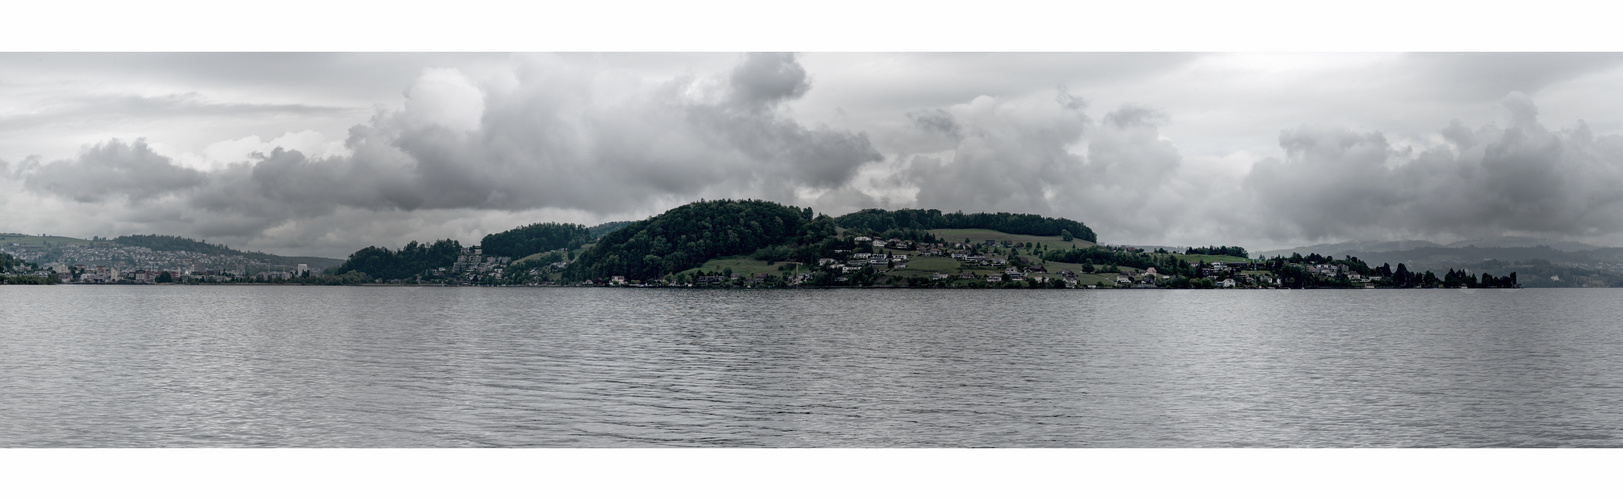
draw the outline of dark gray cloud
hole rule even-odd
[[[754,104],[772,104],[801,97],[811,88],[806,71],[796,60],[796,55],[789,53],[754,53],[745,55],[731,73],[729,82],[736,98],[744,102]]]
[[[962,135],[960,127],[956,120],[944,110],[939,108],[935,109],[911,112],[906,115],[920,128],[926,131],[938,134],[954,140],[962,139]]]
[[[1273,222],[1267,229],[1276,238],[1304,237],[1310,239],[1409,236],[1468,238],[1513,233],[1578,238],[1623,232],[1623,135],[1595,136],[1583,121],[1568,129],[1550,131],[1537,121],[1537,108],[1525,95],[1511,94],[1501,101],[1511,118],[1509,127],[1485,126],[1472,130],[1456,121],[1438,131],[1449,143],[1422,149],[1396,148],[1380,132],[1358,132],[1342,127],[1300,127],[1281,133],[1280,144],[1287,156],[1258,162],[1245,182],[1260,205],[1260,215]]]
[[[1164,125],[1169,116],[1163,111],[1135,104],[1129,103],[1124,105],[1118,110],[1107,114],[1104,119],[1104,123],[1121,128],[1129,128],[1141,126],[1157,126]]]
[[[25,188],[38,192],[52,194],[81,202],[92,203],[125,196],[130,202],[139,202],[167,194],[180,192],[203,185],[206,177],[200,172],[177,165],[171,159],[153,152],[142,138],[128,144],[115,139],[101,144],[85,148],[76,159],[55,161],[41,165],[37,158],[29,158],[19,165]]]

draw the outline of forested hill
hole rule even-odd
[[[835,218],[836,223],[841,227],[849,229],[866,229],[882,233],[890,230],[971,229],[985,229],[1014,234],[1045,236],[1062,236],[1067,233],[1076,238],[1097,243],[1097,237],[1093,230],[1079,222],[1062,218],[1051,218],[1033,214],[995,213],[944,213],[939,210],[905,209],[890,211],[879,209],[865,209],[860,211]]]
[[[812,226],[813,213],[810,208],[800,209],[771,202],[754,200],[719,200],[697,202],[675,208],[660,215],[634,223],[606,235],[565,271],[566,279],[575,280],[620,275],[632,279],[650,279],[696,267],[715,257],[750,253],[768,246],[794,242]]]
[[[484,255],[504,256],[516,259],[537,253],[560,249],[576,249],[594,239],[585,225],[547,222],[527,225],[510,230],[485,236],[481,241],[480,247]]]
[[[329,270],[329,274],[339,275],[352,271],[363,273],[368,277],[388,280],[412,278],[430,270],[452,266],[458,259],[463,247],[458,241],[445,239],[426,245],[413,241],[398,251],[393,251],[384,247],[370,246],[354,253],[341,265]]]
[[[111,242],[124,245],[144,247],[156,251],[182,251],[213,255],[242,255],[248,253],[232,249],[224,245],[214,244],[208,244],[204,241],[200,241],[182,237],[151,234],[153,235],[129,235],[112,238]]]
[[[151,235],[130,235],[114,237],[110,241],[115,244],[142,247],[157,251],[181,251],[212,255],[240,256],[279,265],[307,264],[314,268],[319,269],[338,265],[342,260],[317,257],[289,257],[270,254],[262,252],[236,250],[220,244],[211,244],[201,241],[176,236],[149,234]]]

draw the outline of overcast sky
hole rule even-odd
[[[738,54],[86,53],[0,53],[0,231],[87,237],[145,233],[173,234],[275,253],[342,257],[361,247],[454,238],[470,245],[486,234],[538,221],[592,223],[641,218],[702,198],[765,198],[837,215],[867,207],[1032,212],[1084,221],[1107,243],[1187,245],[1238,244],[1255,250],[1352,239],[1461,239],[1503,235],[1524,235],[1623,245],[1623,57],[1614,53],[1042,53],[813,53]]]

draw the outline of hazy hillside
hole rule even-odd
[[[338,259],[304,256],[282,256],[261,252],[236,250],[224,245],[208,243],[183,237],[151,234],[153,235],[129,235],[112,238],[110,242],[116,244],[148,248],[152,250],[165,252],[180,251],[212,255],[220,255],[239,256],[262,261],[276,265],[289,266],[306,263],[310,268],[318,270],[339,265],[344,261]]]
[[[1305,256],[1314,253],[1336,257],[1365,252],[1390,252],[1443,246],[1432,242],[1421,240],[1403,240],[1401,241],[1352,241],[1257,252],[1253,257],[1262,258],[1280,256],[1289,256],[1295,252]]]

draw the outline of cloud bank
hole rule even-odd
[[[429,66],[403,87],[399,106],[381,106],[350,128],[238,134],[189,150],[139,136],[100,135],[68,158],[0,161],[0,230],[23,227],[82,236],[159,232],[197,237],[258,250],[340,256],[367,245],[454,237],[469,243],[488,233],[546,219],[585,223],[642,217],[701,198],[749,197],[810,206],[833,215],[869,207],[1031,212],[1082,220],[1112,243],[1278,246],[1350,239],[1421,238],[1448,240],[1515,234],[1623,244],[1623,139],[1602,115],[1593,123],[1572,118],[1570,103],[1618,64],[1615,57],[1518,55],[1306,57],[1245,54],[1124,59],[1137,81],[1157,82],[1157,74],[1204,82],[1184,96],[1145,91],[1143,99],[1097,97],[1116,80],[1100,76],[1067,86],[1058,65],[1039,64],[1050,81],[1029,92],[1006,91],[1021,79],[1022,58],[923,56],[946,82],[957,59],[1008,67],[1007,75],[965,76],[961,83],[875,89],[880,95],[908,97],[892,108],[825,108],[830,82],[878,84],[897,67],[877,66],[862,74],[814,75],[804,55],[748,54],[704,71],[652,77],[584,56],[525,55],[473,65]],[[1435,115],[1403,118],[1401,130],[1383,129],[1383,119],[1346,122],[1334,117],[1352,104],[1328,103],[1323,120],[1304,120],[1293,111],[1324,99],[1301,81],[1356,95],[1370,81],[1351,78],[1368,66],[1394,65],[1401,91],[1359,107]],[[326,115],[354,108],[289,104],[233,105],[184,92],[106,102],[115,117],[167,110],[188,116]],[[95,119],[96,97],[86,97],[46,114],[0,113],[0,127]],[[1248,110],[1188,111],[1190,99],[1224,100],[1210,88],[1245,88]],[[1271,68],[1327,66],[1304,81],[1242,71],[1258,61]],[[1468,104],[1487,99],[1489,112],[1466,106],[1466,119],[1440,112],[1443,93]],[[1247,133],[1246,147],[1226,147],[1202,134],[1227,127]],[[1531,96],[1505,89],[1519,87],[1559,103],[1553,130]],[[1256,104],[1267,93],[1278,93],[1273,109]],[[836,88],[833,94],[856,95],[867,89]],[[1531,75],[1499,67],[1542,69]],[[1117,60],[1089,56],[1076,64]]]
[[[1395,147],[1379,132],[1358,132],[1340,127],[1303,126],[1281,132],[1280,141],[1285,157],[1258,162],[1243,184],[1258,202],[1257,216],[1271,223],[1262,226],[1270,237],[1324,239],[1339,237],[1439,237],[1457,239],[1515,234],[1554,237],[1583,237],[1615,234],[1623,230],[1623,135],[1594,135],[1583,120],[1566,129],[1551,131],[1539,122],[1537,106],[1524,94],[1512,93],[1501,101],[1510,118],[1508,126],[1485,125],[1472,129],[1456,120],[1437,132],[1445,141],[1427,148]]]

